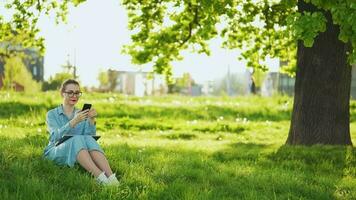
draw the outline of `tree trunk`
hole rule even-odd
[[[291,125],[288,138],[286,143],[292,145],[302,145],[325,144],[352,145],[350,134],[350,113],[349,109],[350,97],[351,73],[351,67],[347,61],[347,50],[349,45],[342,42],[338,39],[339,27],[332,23],[331,14],[328,12],[324,12],[327,19],[327,29],[324,33],[320,33],[315,39],[313,47],[308,48],[303,45],[302,41],[298,41],[297,62],[297,69],[294,101]],[[316,7],[301,0],[298,0],[298,12],[309,11],[317,11]]]

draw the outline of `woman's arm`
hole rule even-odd
[[[97,114],[96,110],[94,109],[90,109],[90,111],[88,113],[88,120],[86,120],[86,124],[84,132],[85,135],[95,135],[96,133],[96,118],[95,118]]]
[[[59,139],[65,134],[66,134],[72,130],[72,128],[70,122],[67,123],[63,125],[59,124],[56,118],[56,116],[54,112],[49,111],[47,114],[46,121],[47,125],[47,129],[50,135],[50,141],[53,142],[57,141]]]

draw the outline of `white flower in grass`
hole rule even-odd
[[[243,123],[245,124],[249,122],[247,119],[248,118],[243,118]]]
[[[185,123],[190,124],[197,124],[199,122],[196,120],[191,120],[193,121],[188,121]]]
[[[139,149],[138,152],[141,153],[146,150],[144,149],[146,148],[141,148],[143,149]]]
[[[115,101],[115,98],[113,97],[109,97],[108,100],[111,104],[112,103]]]
[[[41,128],[38,128],[37,130],[40,134],[42,132]]]
[[[288,101],[286,101],[282,106],[282,110],[288,110],[288,107],[290,102]]]
[[[181,105],[182,103],[180,101],[174,100],[172,103],[176,105]]]
[[[225,119],[223,118],[225,117],[221,116],[217,119],[217,121],[221,121]]]
[[[216,105],[221,106],[225,103],[218,101],[220,102],[216,102]]]

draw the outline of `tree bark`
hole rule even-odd
[[[351,67],[347,61],[347,52],[349,45],[342,42],[338,39],[339,27],[333,24],[330,12],[324,12],[327,19],[327,28],[325,32],[319,34],[315,39],[313,47],[308,48],[303,45],[302,41],[298,41],[297,62],[297,67],[294,102],[289,135],[286,143],[290,145],[306,145],[321,144],[344,145],[352,145],[350,134],[350,113],[349,109],[350,97],[351,75]],[[312,12],[317,11],[316,7],[301,0],[298,0],[298,12],[308,11]]]

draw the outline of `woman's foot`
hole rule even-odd
[[[111,174],[107,179],[107,185],[114,186],[119,185],[119,182],[115,174]]]
[[[103,172],[97,176],[96,179],[96,180],[99,184],[106,185],[108,184],[108,179],[105,174],[105,172]]]

